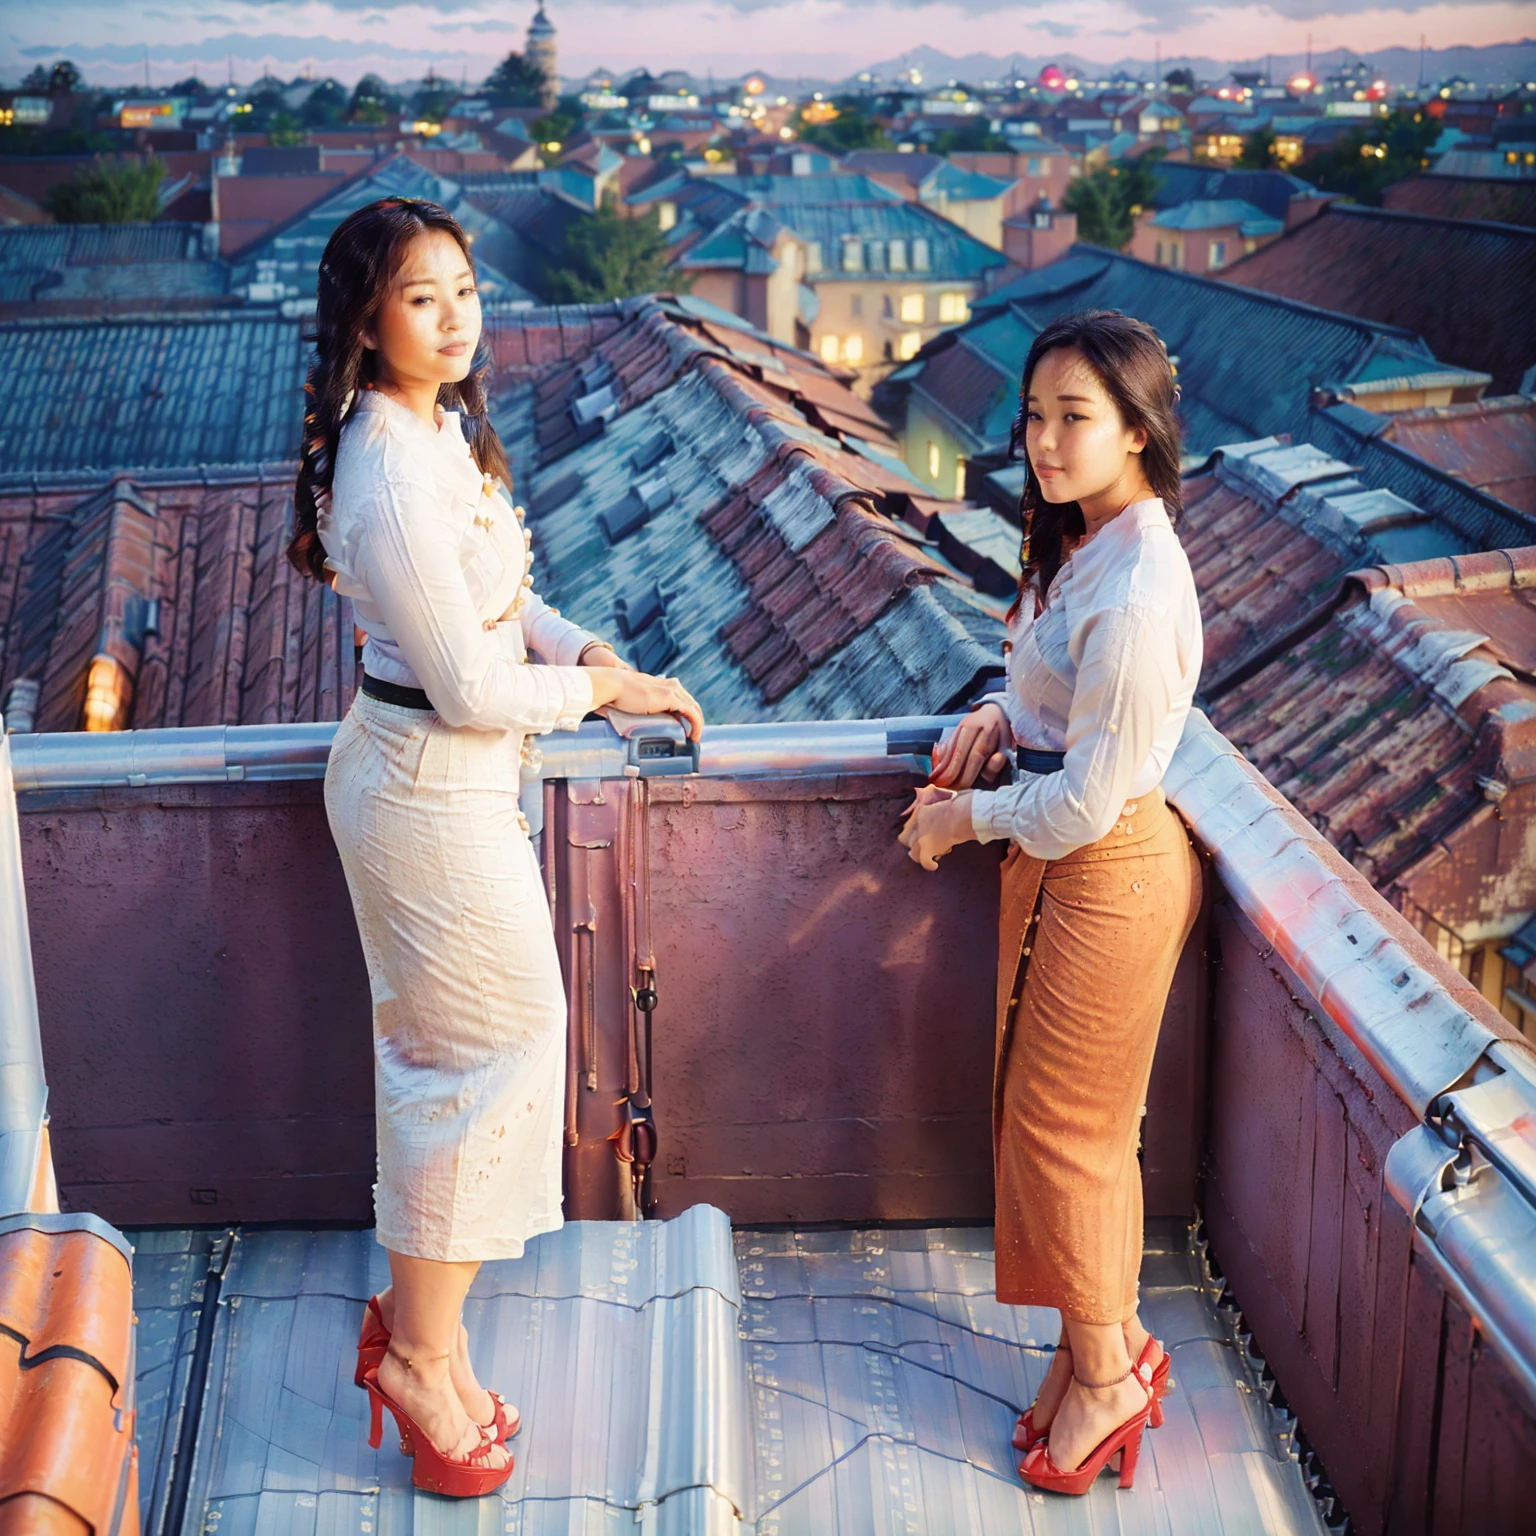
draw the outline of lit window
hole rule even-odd
[[[925,300],[922,292],[903,294],[900,303],[900,318],[905,324],[922,324],[925,318]]]
[[[867,252],[869,270],[878,272],[886,269],[886,242],[878,240],[869,241]]]
[[[840,338],[835,335],[828,334],[821,337],[819,343],[820,355],[824,362],[831,364],[838,361],[840,350]]]
[[[969,318],[969,312],[967,298],[964,292],[945,292],[939,296],[939,319],[941,323],[962,323]]]
[[[1226,245],[1225,240],[1213,240],[1210,245],[1208,264],[1211,271],[1220,267],[1225,263]]]
[[[911,254],[911,261],[912,269],[916,271],[927,271],[930,267],[929,241],[925,238],[916,238],[912,241]]]
[[[855,237],[844,239],[842,247],[842,270],[847,271],[863,271],[863,248],[862,241]]]
[[[914,331],[905,333],[899,338],[898,355],[901,360],[909,360],[915,356],[921,346],[921,337],[920,333]]]
[[[962,456],[957,456],[956,461],[954,496],[958,499],[963,499],[965,494],[967,460]]]
[[[677,205],[669,201],[664,201],[658,204],[658,223],[660,231],[665,232],[674,228],[677,222]]]
[[[927,447],[928,477],[932,480],[937,480],[940,472],[940,451],[937,442],[929,441]]]
[[[907,247],[904,239],[893,239],[888,242],[887,255],[887,264],[890,271],[905,271],[907,267]]]
[[[1041,175],[1041,163],[1039,157],[1029,157],[1027,161],[1027,175],[1031,177],[1037,177]]]
[[[843,361],[849,364],[856,365],[862,361],[863,353],[863,338],[858,335],[850,335],[844,343],[842,353]]]
[[[806,254],[806,272],[819,272],[822,268],[822,251],[820,242],[812,241],[807,243]]]

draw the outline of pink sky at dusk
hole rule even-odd
[[[1534,30],[1530,3],[1429,4],[1416,9],[1338,6],[1327,11],[1328,0],[1279,0],[1273,5],[1186,6],[1167,0],[1046,0],[1030,6],[1003,0],[905,0],[700,0],[639,4],[632,0],[551,0],[549,11],[558,29],[563,74],[582,74],[593,68],[676,67],[732,75],[756,68],[833,78],[926,44],[953,56],[975,53],[1036,58],[1063,51],[1106,63],[1132,56],[1149,60],[1158,41],[1165,61],[1185,54],[1234,59],[1303,52],[1309,31],[1318,56],[1344,47],[1367,56],[1389,47],[1417,48],[1422,33],[1431,49],[1515,41]],[[100,83],[142,81],[146,44],[153,78],[163,83],[193,71],[220,78],[232,53],[236,78],[250,80],[267,62],[284,77],[305,66],[350,81],[369,68],[394,79],[418,75],[431,63],[440,73],[481,75],[510,48],[520,46],[533,4],[446,0],[436,6],[371,0],[253,0],[253,4],[156,0],[129,8],[113,0],[59,0],[46,7],[10,7],[0,37],[0,78],[14,77],[38,60],[68,54]]]

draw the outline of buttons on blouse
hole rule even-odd
[[[519,505],[515,505],[513,509],[515,517],[521,522],[526,517],[525,509]]]
[[[494,525],[494,518],[487,515],[477,515],[474,519],[474,523],[489,531]]]
[[[499,621],[489,618],[482,621],[482,628],[488,632],[494,631],[497,627]]]

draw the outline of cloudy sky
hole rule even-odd
[[[558,29],[562,72],[573,76],[593,68],[676,67],[734,75],[752,69],[835,78],[926,44],[954,56],[973,53],[1040,58],[1059,48],[1096,61],[1151,57],[1157,40],[1164,59],[1184,54],[1230,59],[1303,51],[1309,33],[1318,52],[1346,47],[1366,55],[1391,45],[1474,46],[1517,39],[1535,32],[1536,3],[1476,0],[1381,7],[1378,0],[1273,0],[1268,4],[1179,2],[1175,0],[550,0],[549,11]],[[521,39],[534,6],[525,0],[439,0],[435,5],[408,0],[135,0],[56,0],[33,6],[11,0],[0,23],[0,80],[13,81],[35,62],[70,56],[99,84],[142,82],[147,54],[151,81],[165,84],[190,72],[222,79],[232,58],[235,79],[251,80],[268,64],[285,77],[305,67],[351,81],[367,69],[402,80],[426,71],[477,78]]]

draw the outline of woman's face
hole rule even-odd
[[[380,381],[399,385],[452,383],[463,380],[470,371],[481,332],[481,307],[470,264],[457,241],[445,231],[431,230],[417,235],[411,242],[371,326],[364,334],[364,344],[380,352]]]
[[[1141,468],[1138,456],[1148,441],[1144,429],[1128,429],[1093,368],[1076,348],[1054,348],[1036,362],[1026,402],[1026,452],[1045,499],[1054,503],[1091,502],[1120,483],[1129,471],[1140,482]]]

